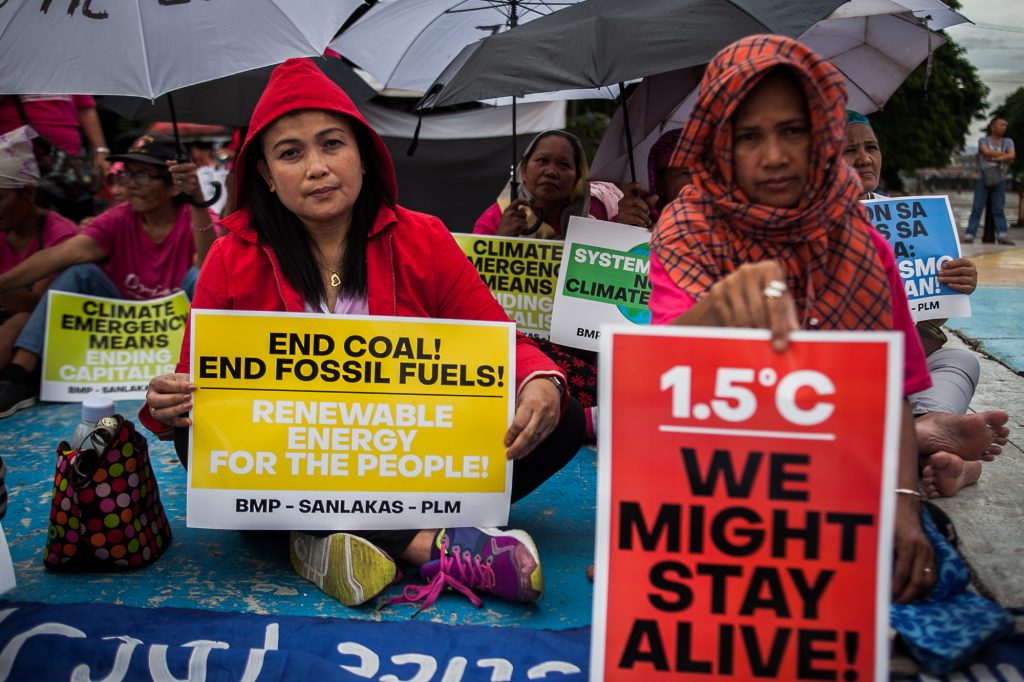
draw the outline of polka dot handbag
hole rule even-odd
[[[111,570],[140,568],[153,562],[166,550],[172,539],[171,529],[159,496],[159,491],[149,458],[146,438],[136,430],[132,422],[119,415],[103,419],[79,450],[71,450],[68,442],[61,442],[57,449],[57,460],[44,565],[52,570]]]

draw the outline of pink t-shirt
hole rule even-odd
[[[48,248],[58,244],[78,233],[78,228],[75,223],[54,211],[46,211],[43,227],[43,248]],[[38,240],[34,239],[22,251],[16,252],[12,250],[5,239],[0,239],[0,273],[8,271],[23,261],[38,250]]]
[[[912,319],[902,281],[897,270],[895,258],[890,245],[878,232],[870,230],[871,238],[883,262],[892,296],[893,318],[893,328],[904,333],[904,396],[930,388],[932,384],[923,349]],[[681,314],[692,307],[695,301],[689,294],[678,288],[652,250],[650,260],[649,279],[652,290],[648,305],[652,315],[651,323],[661,325],[671,323]]]
[[[95,102],[91,96],[85,95],[19,95],[30,126],[40,134],[68,153],[80,154],[82,146],[82,137],[78,113],[80,109],[95,108]],[[10,96],[5,96],[0,104],[0,133],[17,128],[25,124]]]
[[[187,205],[180,205],[174,227],[162,241],[157,242],[150,238],[143,228],[141,215],[134,211],[129,202],[112,208],[100,215],[82,229],[81,233],[91,237],[109,256],[99,264],[126,299],[145,300],[162,297],[178,290],[186,272],[193,264],[196,251],[191,226],[191,211]]]

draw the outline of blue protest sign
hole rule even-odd
[[[947,196],[919,196],[863,201],[872,224],[888,240],[894,251],[898,268],[907,296],[914,321],[955,317],[970,317],[971,311],[968,297],[939,282],[937,275],[943,264],[960,257],[959,242],[951,208]]]

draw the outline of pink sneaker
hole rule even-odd
[[[407,586],[401,596],[391,599],[388,603],[423,602],[417,613],[434,603],[442,590],[447,587],[461,592],[476,606],[482,605],[482,601],[477,595],[483,593],[496,595],[510,601],[529,602],[539,599],[543,591],[543,580],[539,555],[532,539],[526,532],[518,530],[502,531],[497,528],[470,528],[440,529],[432,556],[438,556],[420,567],[421,575],[428,580],[427,585]]]

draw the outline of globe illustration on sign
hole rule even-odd
[[[648,306],[638,307],[623,305],[617,305],[617,309],[629,322],[640,325],[648,325],[651,321],[651,314]],[[649,261],[650,251],[649,243],[640,243],[630,249],[627,253],[644,259]],[[645,289],[650,289],[649,283],[646,283]],[[648,277],[644,275],[645,281]]]

